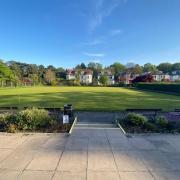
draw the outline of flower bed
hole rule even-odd
[[[132,113],[128,113],[123,117],[118,119],[119,124],[122,126],[127,133],[180,133],[180,121],[174,120],[169,120],[165,117],[167,116],[157,116],[153,119],[147,119],[149,118],[140,114]]]
[[[34,108],[30,108],[28,109],[19,111],[15,113],[8,113],[0,114],[0,131],[3,132],[8,132],[12,133],[19,132],[44,132],[48,133],[55,132],[68,132],[71,127],[71,124],[66,124],[64,125],[60,119],[54,116],[54,117],[49,115],[47,110]]]

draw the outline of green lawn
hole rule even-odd
[[[77,110],[89,110],[110,111],[123,110],[127,108],[161,108],[164,110],[171,110],[175,108],[180,108],[180,96],[161,94],[162,93],[146,92],[136,90],[132,90],[124,88],[104,87],[29,87],[27,88],[10,88],[0,89],[0,107],[7,106],[17,106],[21,107],[28,106],[54,107],[63,107],[64,104],[68,103],[72,103]]]

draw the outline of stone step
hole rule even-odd
[[[76,128],[116,128],[116,125],[111,123],[93,123],[91,122],[87,123],[89,122],[85,122],[81,123],[83,122],[78,122],[75,127]]]

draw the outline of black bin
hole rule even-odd
[[[65,104],[64,107],[64,115],[68,115],[71,119],[73,116],[73,108],[72,104]]]

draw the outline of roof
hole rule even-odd
[[[75,70],[71,69],[67,69],[66,71],[67,75],[75,75],[76,74]]]
[[[93,71],[88,69],[84,71],[81,73],[84,75],[93,75]]]

